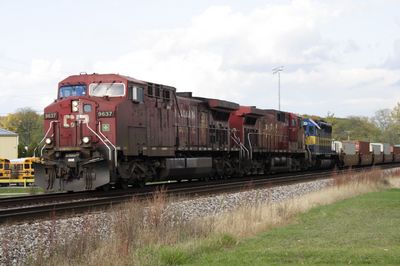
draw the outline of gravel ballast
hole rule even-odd
[[[11,225],[3,225],[0,229],[1,240],[0,251],[0,265],[22,265],[30,255],[34,257],[38,252],[43,252],[46,254],[50,247],[61,244],[84,234],[90,230],[95,230],[103,238],[109,237],[112,226],[112,211],[98,213],[81,215],[76,217],[66,218],[60,218],[54,217],[44,221],[34,221]],[[304,195],[316,191],[320,190],[332,184],[332,179],[327,179],[283,186],[274,187],[263,189],[256,189],[247,191],[203,197],[194,199],[173,201],[167,205],[166,211],[171,213],[178,211],[183,215],[183,219],[188,221],[195,218],[221,214],[233,210],[238,207],[245,205],[258,204],[265,202],[276,202]]]

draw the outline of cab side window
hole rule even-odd
[[[132,101],[134,102],[143,103],[144,101],[144,89],[142,87],[136,86],[132,86],[131,89]]]

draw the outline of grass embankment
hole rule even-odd
[[[254,265],[277,264],[311,264],[326,263],[330,264],[355,263],[398,263],[400,230],[396,230],[400,223],[400,190],[368,194],[355,199],[355,196],[376,191],[381,191],[392,187],[390,175],[381,171],[372,171],[355,175],[351,174],[337,176],[332,187],[294,199],[277,203],[257,203],[240,207],[235,211],[214,217],[206,217],[188,222],[183,219],[182,213],[169,213],[165,211],[168,201],[164,193],[160,193],[147,203],[133,201],[116,211],[113,216],[114,227],[110,230],[110,238],[103,241],[89,221],[83,234],[68,245],[52,246],[50,258],[39,256],[36,265],[175,265],[180,264],[211,265]],[[323,206],[339,201],[341,202],[328,206]],[[149,203],[152,207],[147,209]]]
[[[43,189],[38,187],[17,187],[11,186],[9,187],[1,187],[0,190],[0,198],[4,197],[8,197],[21,196],[28,195],[39,194],[44,193]]]
[[[299,217],[295,224],[271,230],[252,238],[240,241],[231,247],[221,250],[204,252],[197,254],[189,249],[182,247],[176,251],[182,253],[180,262],[196,265],[272,265],[291,264],[295,265],[304,264],[308,265],[319,264],[347,264],[400,265],[400,189],[395,189],[387,191],[371,193],[326,206],[315,208]]]

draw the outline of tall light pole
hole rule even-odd
[[[278,103],[279,111],[281,110],[280,97],[280,72],[283,71],[284,67],[282,66],[274,68],[272,70],[273,75],[278,74]]]
[[[350,133],[353,131],[345,131],[343,132],[347,133],[347,138],[348,136],[347,140],[350,140]]]

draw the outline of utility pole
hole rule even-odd
[[[348,137],[347,139],[349,142],[350,138],[350,133],[353,131],[345,131],[343,132],[347,133],[347,137]]]
[[[281,110],[280,97],[280,72],[282,72],[284,68],[285,67],[281,66],[279,67],[273,68],[272,70],[273,75],[278,74],[278,108],[279,112]]]

